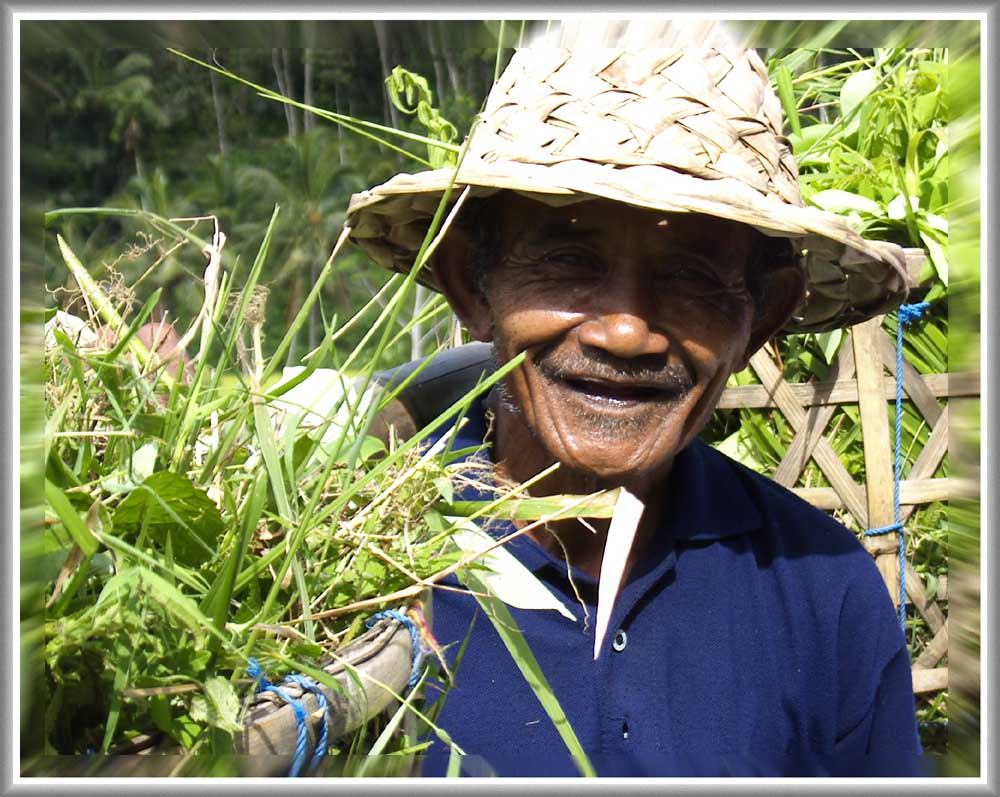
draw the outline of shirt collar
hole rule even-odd
[[[749,492],[737,464],[702,440],[697,438],[676,456],[669,481],[669,494],[664,524],[675,541],[711,541],[744,534],[760,527],[762,520],[759,509]]]

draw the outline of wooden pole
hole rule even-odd
[[[852,327],[851,334],[855,357],[863,440],[867,488],[868,528],[875,528],[891,525],[894,521],[893,455],[887,407],[882,387],[884,368],[878,345],[883,315]],[[866,548],[875,555],[875,560],[895,605],[899,606],[899,559],[898,554],[899,534],[892,533],[865,539]]]

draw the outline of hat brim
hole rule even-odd
[[[862,239],[841,217],[814,208],[798,207],[764,195],[734,178],[708,179],[660,167],[640,165],[614,168],[592,162],[575,160],[546,164],[504,162],[501,167],[468,157],[456,177],[452,168],[397,175],[388,182],[352,197],[346,217],[351,239],[378,264],[405,273],[410,270],[445,190],[453,183],[452,199],[468,186],[472,196],[486,196],[501,191],[512,191],[551,205],[563,205],[599,197],[663,212],[704,214],[749,225],[765,235],[793,239],[802,250],[807,286],[806,300],[784,332],[824,331],[854,324],[895,308],[906,296],[908,285],[905,253],[898,245]],[[432,264],[426,265],[419,276],[421,282],[437,290]]]

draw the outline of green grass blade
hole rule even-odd
[[[61,236],[57,235],[57,241],[65,263],[87,300],[104,319],[114,333],[120,337],[125,333],[125,324],[110,299],[91,276]],[[150,363],[151,353],[142,343],[133,337],[128,342],[128,348],[144,368]],[[169,386],[174,382],[169,375],[164,374],[165,381]]]
[[[791,74],[787,66],[783,64],[777,68],[777,84],[779,97],[787,120],[791,127],[793,133],[797,135],[801,134],[801,125],[793,88]]]
[[[253,484],[242,520],[239,541],[229,552],[228,557],[215,582],[200,606],[201,611],[211,618],[214,626],[220,633],[224,630],[228,615],[231,600],[235,590],[241,563],[248,550],[249,544],[262,514],[267,495],[267,472],[261,472]]]
[[[429,167],[429,162],[392,144],[384,139],[366,132],[359,128],[367,128],[390,134],[408,140],[417,141],[426,145],[450,149],[453,145],[446,145],[439,141],[424,136],[335,113],[296,101],[270,89],[241,77],[226,69],[207,63],[174,48],[167,48],[169,52],[256,90],[260,96],[278,102],[291,105],[345,126],[357,133],[385,147],[416,160]]]
[[[208,242],[172,221],[157,214],[148,211],[130,208],[96,207],[67,207],[46,212],[44,218],[46,226],[63,216],[85,215],[134,217],[142,220],[158,231],[172,236],[181,238],[198,247],[199,251],[204,249],[208,246]]]
[[[479,513],[489,506],[494,505],[490,515],[499,518],[514,520],[536,520],[542,517],[548,517],[553,520],[584,517],[589,518],[612,518],[618,494],[617,489],[592,495],[583,502],[583,496],[575,495],[557,495],[533,498],[521,498],[513,499],[497,504],[492,501],[455,501],[450,503],[442,502],[434,507],[443,514],[467,517]]]
[[[44,486],[44,492],[46,501],[63,523],[70,535],[86,556],[92,556],[99,549],[99,542],[62,491],[56,486],[46,479]]]
[[[137,569],[137,576],[141,583],[147,587],[149,595],[161,605],[168,613],[198,636],[209,634],[224,643],[228,644],[228,639],[213,627],[212,620],[203,614],[193,599],[183,593],[165,578],[142,566]]]
[[[152,313],[160,299],[162,292],[162,288],[157,288],[146,301],[136,317],[124,333],[119,339],[117,343],[105,356],[106,360],[110,362],[118,358],[129,342],[146,320]]]
[[[581,775],[595,777],[596,773],[587,755],[579,741],[538,663],[517,626],[507,606],[499,599],[489,594],[489,589],[473,570],[467,569],[460,575],[467,587],[476,592],[476,599],[494,626],[526,681],[531,688],[568,749]]]
[[[288,329],[262,373],[261,382],[266,383],[278,367],[282,364],[294,338],[308,318],[313,306],[319,297],[322,289],[332,271],[335,258],[341,247],[346,239],[348,230],[344,229],[341,234],[330,255],[327,259],[313,286],[305,298]]]
[[[96,536],[105,547],[121,555],[124,559],[143,563],[148,568],[154,568],[162,570],[167,576],[167,569],[165,564],[134,546],[106,532],[96,532]],[[176,567],[169,574],[196,591],[203,592],[208,588],[204,581],[199,581],[197,576],[186,568]]]
[[[411,702],[414,695],[418,694],[426,677],[422,677],[415,687],[407,694],[405,699],[391,717],[382,731],[370,747],[367,753],[368,757],[357,773],[357,777],[364,777],[370,769],[370,765],[375,759],[371,757],[381,755],[388,745],[404,717],[411,709]]]
[[[116,668],[111,696],[111,705],[109,709],[104,735],[101,746],[101,752],[107,755],[114,735],[121,712],[123,700],[122,693],[128,682],[135,653],[135,648],[130,640],[121,635],[116,640],[113,656]]]
[[[270,482],[280,516],[286,522],[291,521],[292,514],[271,420],[267,406],[258,400],[254,405],[253,411],[256,431],[261,453]]]

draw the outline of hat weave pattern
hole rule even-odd
[[[493,88],[454,183],[471,187],[475,196],[509,189],[556,206],[598,197],[668,212],[702,213],[747,224],[768,235],[793,238],[803,249],[809,296],[788,331],[817,331],[855,323],[896,306],[906,295],[905,256],[897,245],[862,240],[840,217],[801,205],[797,166],[788,141],[781,134],[781,108],[759,56],[751,49],[678,47],[640,50],[531,48],[519,50]],[[403,271],[409,270],[452,171],[443,169],[412,175],[399,175],[381,186],[354,196],[347,213],[352,239],[378,263]],[[420,277],[434,287],[433,270],[425,270]]]
[[[717,50],[647,50],[631,54],[611,49],[572,57],[569,51],[554,51],[550,59],[515,58],[491,93],[482,125],[474,140],[474,154],[485,162],[512,161],[538,164],[585,161],[617,167],[660,166],[711,180],[733,177],[765,195],[774,193],[790,204],[801,204],[797,183],[797,169],[786,139],[780,135],[781,109],[773,92],[762,91],[768,80],[764,66],[756,56],[739,58]]]

